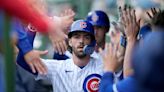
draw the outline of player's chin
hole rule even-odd
[[[82,58],[83,58],[87,55],[85,54],[82,52],[83,53],[79,53],[78,52],[77,57]]]
[[[102,43],[102,40],[100,39],[96,39],[96,43]]]
[[[83,49],[77,49],[76,54],[79,55],[83,55],[84,54]]]
[[[83,55],[83,53],[84,55],[83,50],[81,50],[76,53],[79,55]]]

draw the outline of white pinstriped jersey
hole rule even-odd
[[[53,91],[56,92],[90,92],[88,91],[97,92],[98,90],[98,85],[100,81],[101,76],[103,73],[103,66],[102,62],[94,58],[91,58],[88,64],[83,68],[82,69],[76,65],[74,63],[72,59],[68,59],[63,61],[64,60],[59,61],[55,60],[48,60],[42,59],[42,60],[47,67],[48,71],[48,74],[44,76],[43,75],[39,75],[37,79],[50,79],[50,80],[52,83],[53,87]]]

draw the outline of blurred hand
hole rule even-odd
[[[103,58],[104,70],[106,71],[115,72],[118,68],[120,66],[121,62],[118,62],[117,52],[118,50],[118,44],[117,44],[113,46],[112,47],[111,43],[109,44],[108,42],[105,47],[106,48],[106,52],[105,53],[101,50],[103,49],[99,49],[99,51]]]
[[[125,53],[125,48],[121,46],[119,46],[119,48],[117,52],[118,62],[122,62],[122,64],[124,59]]]
[[[125,34],[127,38],[127,40],[132,39],[136,39],[139,31],[140,29],[140,23],[141,19],[140,18],[137,22],[135,11],[136,10],[129,8],[131,7],[126,7],[125,5],[124,9],[120,8],[122,20],[124,24]]]
[[[151,12],[146,12],[150,19],[152,20],[157,14],[161,12],[160,8],[157,12],[157,9],[153,8],[151,8]]]
[[[55,21],[54,25],[52,22],[51,26],[52,25],[51,27],[53,31],[51,31],[49,32],[49,36],[54,48],[55,52],[60,54],[64,54],[67,49],[66,39],[68,38],[66,34],[65,30],[69,30],[68,29],[71,25],[73,23],[73,19],[75,14],[72,10],[68,10],[60,17],[54,16],[53,19]]]
[[[48,53],[48,51],[47,50],[43,51],[33,50],[31,51],[26,54],[25,55],[24,57],[26,62],[30,67],[31,68],[33,73],[39,72],[37,73],[41,74],[46,74],[47,72],[46,66],[43,64],[40,58],[41,55],[44,55]]]
[[[69,28],[70,30],[70,27],[73,22],[75,14],[71,9],[67,9],[69,10],[66,10],[62,13],[60,14],[60,18],[62,22],[62,25],[64,29],[64,31],[67,35]],[[64,25],[63,26],[63,24],[64,24]]]

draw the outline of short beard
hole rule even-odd
[[[82,59],[82,58],[86,57],[86,54],[82,54],[82,55],[75,54],[78,58]]]
[[[86,55],[84,52],[79,54],[78,52],[73,50],[73,52],[75,55],[76,56],[81,59],[87,56]]]

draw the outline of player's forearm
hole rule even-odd
[[[33,24],[38,30],[38,31],[43,32],[47,32],[48,30],[48,23],[46,19],[48,17],[39,14],[39,13],[33,10],[28,4],[26,0],[21,1],[23,0],[0,0],[0,8],[4,9],[5,11],[6,12],[7,12],[12,15],[19,17],[21,19],[26,20],[24,21],[29,22]]]
[[[24,55],[30,51],[34,49],[33,48],[31,44],[30,46],[28,39],[20,39],[22,40],[18,40],[17,46],[19,49],[20,50],[23,52],[23,56]]]
[[[18,39],[17,46],[19,49],[19,51],[22,51],[24,55],[28,52],[32,50],[33,48],[29,41],[27,37],[27,35],[26,31],[25,31],[23,26],[21,22],[17,19],[13,18],[12,21],[12,30],[14,30],[17,34],[18,36],[17,37]]]
[[[127,76],[132,75],[133,71],[133,70],[131,66],[131,62],[132,52],[135,45],[136,41],[135,39],[128,39],[127,47],[126,48],[124,61],[123,68],[124,78],[129,77]]]
[[[25,61],[23,53],[20,51],[19,51],[16,62],[17,62],[17,64],[27,71],[35,75],[38,75],[37,71],[36,73],[33,73],[31,69],[27,63]]]
[[[104,74],[101,79],[101,82],[99,88],[99,92],[113,92],[113,84],[114,76],[112,72],[108,72],[104,73]]]

